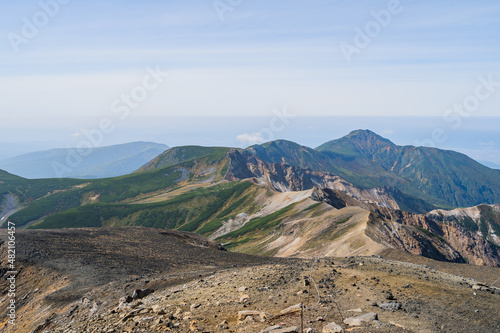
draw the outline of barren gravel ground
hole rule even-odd
[[[92,229],[18,232],[18,256],[20,272],[17,278],[17,326],[6,326],[6,319],[0,326],[2,332],[245,332],[258,332],[276,326],[272,332],[299,332],[301,323],[300,311],[279,315],[282,310],[301,303],[305,304],[303,326],[311,332],[321,332],[331,322],[337,323],[344,331],[363,332],[500,332],[500,296],[498,290],[486,286],[500,276],[500,269],[436,262],[395,252],[387,253],[385,257],[324,258],[318,261],[263,258],[222,251],[198,238],[180,237],[176,235],[161,235],[158,230],[137,228],[113,228],[109,229]],[[374,312],[378,317],[358,326],[347,325],[344,319]],[[1,280],[0,315],[5,318],[7,283]],[[149,289],[150,295],[134,295],[134,290]],[[1,266],[5,268],[6,254],[2,251]],[[483,287],[471,278],[487,283]],[[242,311],[257,311],[253,315]]]

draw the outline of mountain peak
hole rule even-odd
[[[394,145],[391,141],[381,136],[370,130],[364,130],[361,129],[353,131],[344,137],[345,138],[347,139],[361,141],[367,143],[380,143]]]
[[[369,130],[360,130],[362,129],[353,131],[347,135],[339,139],[330,141],[316,148],[316,150],[323,152],[328,151],[335,151],[347,155],[357,155],[362,152],[368,152],[372,153],[380,149],[385,149],[388,147],[395,147],[396,145],[389,140]]]

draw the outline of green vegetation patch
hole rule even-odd
[[[107,225],[129,225],[182,230],[187,231],[196,231],[201,233],[212,232],[222,225],[222,220],[209,220],[219,212],[230,198],[237,199],[232,196],[236,193],[240,195],[253,184],[249,182],[244,181],[215,186],[210,188],[199,188],[164,202],[145,204],[128,204],[98,203],[72,208],[63,212],[50,215],[32,228],[60,228],[97,227]],[[203,225],[202,230],[196,229]]]
[[[263,230],[267,230],[272,228],[281,223],[288,213],[294,208],[295,204],[291,204],[273,213],[263,217],[254,218],[247,223],[241,228],[225,235],[220,238],[230,239],[239,237],[252,232]]]
[[[318,202],[316,203],[315,203],[311,205],[305,209],[304,208],[304,212],[306,212],[312,210],[313,210],[322,204],[322,202]]]

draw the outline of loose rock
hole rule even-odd
[[[344,332],[343,328],[341,326],[334,322],[331,322],[323,327],[322,332],[323,333],[337,333]]]
[[[392,311],[396,311],[400,309],[402,305],[400,304],[402,303],[392,302],[386,302],[381,304],[380,303],[379,307],[385,310]]]
[[[363,323],[368,323],[378,319],[378,315],[376,313],[372,312],[364,315],[354,317],[346,318],[344,321],[345,324],[352,326],[362,326]]]

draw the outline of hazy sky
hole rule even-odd
[[[500,2],[491,0],[478,1],[452,0],[447,1],[279,0],[205,0],[183,1],[172,0],[118,1],[23,0],[2,2],[0,6],[0,142],[13,142],[12,129],[25,138],[49,139],[50,133],[42,138],[39,133],[59,128],[67,140],[78,135],[78,130],[110,118],[117,127],[122,121],[179,115],[200,116],[260,116],[272,118],[274,109],[286,107],[298,116],[429,116],[442,119],[446,126],[465,131],[463,124],[473,118],[498,115],[500,107]]]

